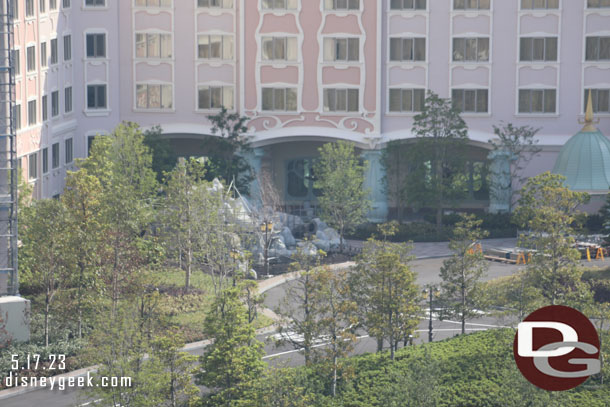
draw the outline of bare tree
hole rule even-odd
[[[257,214],[257,219],[260,225],[263,244],[263,255],[265,274],[269,276],[269,251],[274,239],[274,227],[276,227],[277,213],[281,207],[281,200],[278,192],[273,182],[271,175],[268,171],[261,171],[256,177],[259,185],[260,201],[260,208]]]

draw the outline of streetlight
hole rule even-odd
[[[423,291],[424,297],[428,297],[429,303],[429,319],[428,338],[429,342],[433,342],[433,319],[432,315],[433,309],[433,297],[438,296],[439,292],[436,286],[432,284],[428,284]]]

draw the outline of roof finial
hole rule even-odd
[[[595,121],[593,115],[592,92],[589,88],[588,94],[587,105],[585,114],[585,118],[584,122],[580,121],[580,123],[585,125],[581,131],[584,132],[596,132],[597,130],[594,124],[599,123],[599,120]]]

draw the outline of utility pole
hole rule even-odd
[[[428,297],[427,299],[429,303],[429,318],[428,337],[428,341],[431,342],[433,341],[433,301],[435,286],[431,284],[428,284],[422,293]]]

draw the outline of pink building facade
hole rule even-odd
[[[92,137],[112,130],[122,120],[138,122],[145,129],[159,124],[178,150],[187,155],[196,153],[203,139],[211,134],[207,117],[224,106],[252,118],[249,125],[255,151],[249,158],[254,168],[269,170],[288,208],[306,208],[316,204],[311,167],[319,146],[334,139],[354,141],[370,164],[367,180],[374,202],[371,218],[385,219],[391,206],[383,187],[384,170],[380,164],[382,148],[391,140],[414,138],[410,130],[428,89],[452,100],[463,111],[475,157],[487,166],[493,127],[502,121],[542,128],[537,136],[543,150],[525,169],[530,176],[552,168],[561,146],[580,129],[578,121],[584,114],[585,90],[593,90],[595,113],[600,131],[610,135],[610,3],[606,0],[111,0],[16,0],[16,51],[21,65],[17,85],[21,122],[18,149],[25,175],[35,186],[36,196],[47,197],[61,193],[65,171],[73,168],[74,157],[85,157]],[[471,207],[487,209],[490,199],[482,199]]]

